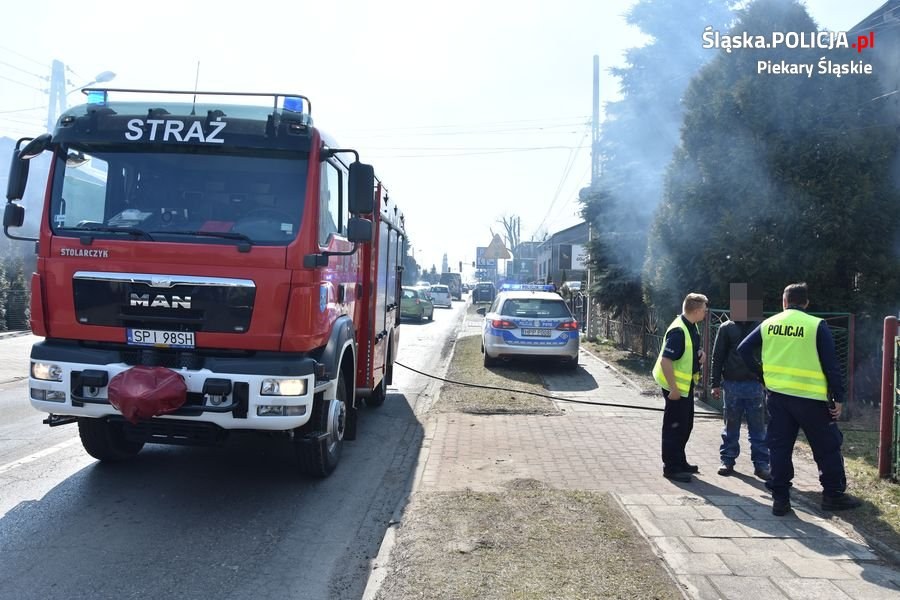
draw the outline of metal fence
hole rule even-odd
[[[591,316],[588,337],[601,338],[612,342],[618,347],[655,361],[661,348],[666,328],[671,320],[661,323],[655,310],[647,310],[638,318],[632,318],[626,310],[617,317],[613,317],[595,303],[591,307]],[[832,333],[847,392],[847,408],[852,407],[855,396],[854,359],[855,319],[852,313],[809,313],[826,321]],[[712,399],[710,391],[712,348],[720,326],[729,320],[729,311],[721,309],[711,309],[707,318],[701,326],[701,345],[705,352],[705,361],[703,365],[701,382],[695,391],[704,401],[721,408],[720,404]],[[764,318],[777,313],[764,313]]]
[[[0,291],[0,331],[22,331],[30,329],[30,290],[16,289],[9,289]]]

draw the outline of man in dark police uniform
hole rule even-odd
[[[794,474],[792,452],[800,427],[804,431],[817,463],[823,490],[822,509],[829,511],[857,508],[861,501],[845,493],[846,479],[841,448],[843,436],[837,424],[844,398],[843,384],[832,335],[826,321],[805,313],[809,303],[807,286],[804,282],[786,286],[783,295],[783,311],[767,319],[740,343],[738,350],[745,362],[763,381],[768,393],[769,422],[766,439],[770,450],[771,480],[766,485],[773,493],[773,515],[782,516],[791,512],[790,489]],[[756,349],[761,351],[761,367],[753,355]]]

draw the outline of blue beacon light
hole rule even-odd
[[[292,97],[288,96],[283,99],[283,110],[298,113],[303,113],[303,102],[302,98],[296,97]]]
[[[87,104],[107,104],[107,92],[103,90],[96,90],[94,91],[87,91]]]

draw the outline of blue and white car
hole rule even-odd
[[[580,340],[579,326],[560,294],[548,291],[552,286],[516,285],[502,288],[490,308],[481,308],[476,311],[484,316],[482,346],[485,366],[493,366],[498,360],[519,357],[540,357],[562,360],[567,367],[577,369]]]

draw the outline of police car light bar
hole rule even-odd
[[[556,287],[552,284],[503,284],[500,289],[500,291],[539,291],[554,292]]]

